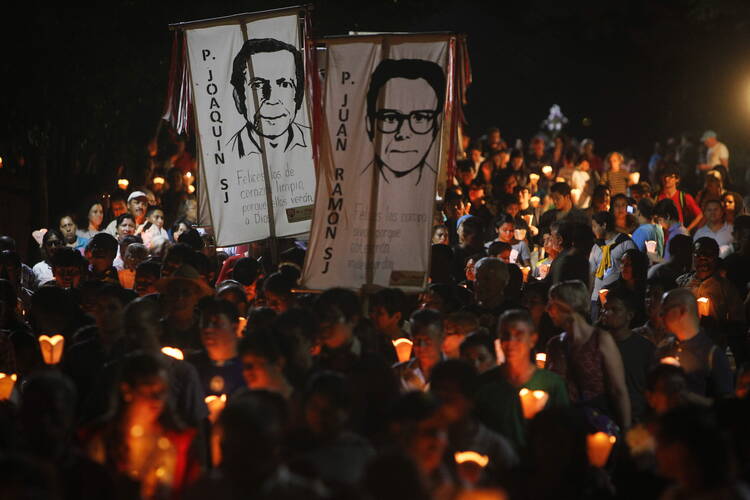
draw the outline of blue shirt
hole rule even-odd
[[[664,236],[662,228],[656,224],[648,223],[640,226],[634,231],[631,237],[636,246],[642,253],[647,251],[645,243],[647,241],[656,241],[657,245],[656,251],[657,255],[662,256],[664,253]]]

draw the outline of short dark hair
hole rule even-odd
[[[558,194],[562,196],[570,196],[571,192],[570,186],[565,182],[556,182],[550,187],[550,192]]]
[[[304,96],[305,81],[304,74],[304,65],[301,52],[294,46],[279,40],[268,38],[248,39],[234,58],[232,74],[230,82],[234,88],[234,93],[239,112],[247,118],[247,113],[245,89],[247,63],[253,54],[260,53],[270,53],[285,50],[291,53],[294,59],[296,84],[295,89],[295,102],[296,110],[300,109]]]
[[[487,251],[489,257],[496,257],[502,253],[508,251],[512,249],[511,245],[505,242],[493,241],[488,248],[488,253]]]
[[[441,331],[443,331],[443,315],[438,311],[430,309],[420,309],[415,311],[411,314],[410,321],[414,324],[413,331],[420,327],[427,327],[431,325],[438,326]]]
[[[448,389],[455,387],[463,395],[469,398],[473,396],[478,384],[478,375],[475,368],[465,360],[461,359],[448,359],[438,363],[433,369],[430,375],[430,387],[432,392]]]
[[[446,85],[446,79],[442,68],[435,62],[416,59],[383,59],[372,73],[367,94],[367,117],[371,120],[375,119],[377,101],[380,89],[389,80],[393,78],[404,78],[414,80],[422,78],[432,87],[436,94],[437,102],[435,111],[440,112],[444,105]],[[433,134],[437,133],[438,127],[434,127]],[[371,131],[374,135],[374,127]]]
[[[373,295],[371,301],[371,306],[373,309],[377,307],[383,307],[391,317],[398,312],[402,313],[402,321],[403,319],[405,306],[407,301],[406,295],[400,288],[387,288],[380,290]]]
[[[592,219],[600,225],[605,225],[608,231],[613,231],[615,228],[614,216],[611,211],[599,211],[593,215]]]
[[[101,232],[94,235],[89,241],[86,246],[86,251],[92,251],[96,248],[100,248],[105,250],[111,253],[116,254],[118,249],[118,243],[116,238],[110,234],[105,232]]]
[[[649,198],[644,197],[640,199],[637,206],[638,210],[643,217],[647,219],[651,219],[654,215],[654,211],[655,205],[653,201]]]
[[[231,277],[245,286],[248,286],[254,283],[260,275],[261,267],[257,260],[251,257],[245,257],[238,259],[231,273]]]
[[[477,331],[470,334],[464,339],[460,345],[460,352],[462,355],[466,354],[468,350],[474,347],[484,347],[491,355],[495,356],[495,349],[493,341],[489,334],[481,331]]]
[[[135,217],[131,214],[128,212],[126,212],[116,217],[116,227],[119,227],[125,219],[131,219],[135,224]]]
[[[200,300],[197,307],[203,316],[219,315],[220,314],[225,316],[233,323],[239,322],[239,317],[236,306],[227,300],[213,296],[207,296]]]
[[[272,362],[276,362],[285,356],[278,339],[270,329],[261,329],[243,338],[238,345],[238,352],[240,356],[250,353],[258,355]]]
[[[83,269],[87,266],[87,262],[77,249],[65,246],[57,250],[50,260],[51,260],[51,267],[72,267],[74,266]]]
[[[704,236],[704,237],[699,238],[693,242],[693,247],[699,244],[704,248],[709,251],[710,251],[713,256],[718,258],[720,254],[720,249],[717,241],[713,238]]]
[[[671,199],[667,198],[661,200],[655,205],[654,210],[654,215],[658,217],[663,217],[672,220],[679,220],[679,213],[674,203]]]

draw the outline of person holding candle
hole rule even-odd
[[[630,205],[629,198],[623,193],[618,193],[613,196],[611,202],[610,211],[613,216],[616,230],[621,233],[630,235],[637,227],[637,221],[631,212],[633,209]]]
[[[551,339],[547,346],[547,366],[549,370],[558,374],[566,381],[569,397],[575,405],[593,408],[613,418],[621,428],[626,429],[631,425],[631,409],[625,379],[625,373],[620,353],[614,340],[608,332],[593,326],[588,322],[590,303],[587,286],[579,281],[565,281],[552,286],[549,293],[548,312],[555,325],[563,329],[564,333]]]
[[[502,349],[506,357],[506,363],[500,366],[496,378],[479,388],[475,396],[477,412],[481,420],[489,427],[509,439],[518,450],[522,449],[526,441],[524,420],[519,391],[524,388],[530,391],[544,391],[547,395],[546,408],[565,407],[569,405],[568,392],[563,379],[558,375],[548,370],[537,368],[531,356],[538,337],[531,316],[524,310],[514,309],[502,314],[499,321],[498,332]]]
[[[662,227],[654,221],[654,202],[649,198],[642,198],[638,202],[635,214],[638,226],[636,230],[632,233],[631,238],[636,246],[641,252],[645,253],[649,252],[646,242],[651,241],[655,242],[655,250],[653,259],[660,259],[664,254],[664,247],[665,243],[664,234]]]
[[[630,401],[633,422],[637,423],[644,417],[646,410],[646,402],[644,395],[647,374],[654,361],[655,345],[642,336],[634,334],[631,328],[631,323],[640,305],[640,299],[625,289],[621,288],[616,290],[610,290],[607,296],[607,300],[603,307],[599,323],[610,332],[616,343],[620,353],[625,373],[625,380]]]
[[[437,363],[445,358],[442,349],[445,336],[443,318],[439,312],[429,309],[419,309],[412,314],[410,320],[413,343],[413,359],[393,366],[394,371],[399,380],[402,391],[419,390],[427,390],[432,369]]]
[[[286,375],[285,370],[287,356],[283,351],[278,338],[271,330],[262,330],[242,339],[238,347],[242,373],[246,388],[252,390],[266,390],[280,394],[287,402],[291,399],[295,390]]]
[[[644,324],[633,329],[633,333],[640,335],[652,342],[657,349],[666,346],[673,341],[674,337],[665,327],[661,315],[661,303],[662,297],[665,292],[664,284],[658,280],[654,279],[647,281],[645,305],[648,319]]]
[[[230,395],[237,389],[244,386],[242,370],[237,347],[238,340],[237,333],[238,317],[236,307],[231,303],[223,299],[212,297],[204,297],[198,304],[200,315],[201,341],[203,345],[203,349],[197,353],[187,356],[187,360],[195,367],[199,375],[205,395]]]
[[[518,240],[515,238],[517,223],[514,217],[509,214],[502,214],[495,220],[495,228],[497,235],[497,241],[508,243],[517,255],[515,263],[524,266],[529,266],[531,259],[531,255],[528,245],[525,240]],[[494,241],[485,243],[485,247],[489,247]]]
[[[375,349],[391,366],[399,361],[393,342],[400,338],[410,338],[408,332],[404,330],[404,308],[407,298],[403,291],[398,288],[388,288],[377,291],[372,297],[370,305],[370,317],[376,330],[377,338],[375,344]]]
[[[581,222],[587,222],[590,220],[587,214],[583,211],[575,207],[571,194],[571,188],[566,182],[555,182],[550,189],[550,195],[553,201],[555,209],[546,211],[542,216],[539,226],[543,232],[543,228],[548,227],[554,222],[564,220],[562,219]]]
[[[695,295],[687,288],[676,288],[666,293],[662,301],[661,312],[665,326],[677,339],[674,343],[659,349],[656,354],[656,358],[672,357],[676,358],[685,372],[689,390],[699,395],[717,398],[730,396],[733,392],[733,378],[728,361],[723,349],[717,346],[701,327]]]
[[[202,347],[200,336],[200,329],[196,307],[202,297],[213,294],[213,289],[208,286],[195,268],[188,264],[184,264],[167,277],[163,277],[155,283],[155,287],[161,294],[164,306],[164,316],[161,321],[164,331],[161,341],[163,345],[175,347],[185,350],[199,351]]]
[[[147,499],[174,497],[180,496],[190,482],[196,479],[200,471],[200,464],[192,454],[196,448],[191,447],[196,433],[194,429],[186,428],[180,424],[167,402],[168,380],[166,368],[155,355],[137,352],[126,357],[123,361],[120,382],[116,389],[116,405],[113,414],[102,423],[84,431],[85,448],[89,457],[98,463],[106,466],[122,486],[136,484],[142,498]]]
[[[592,229],[599,243],[592,248],[589,258],[590,269],[595,278],[594,285],[591,296],[592,306],[591,317],[593,322],[597,321],[600,304],[599,291],[607,288],[621,278],[620,269],[621,260],[626,251],[637,248],[627,234],[617,232],[614,215],[610,212],[599,212],[594,215],[592,222]]]

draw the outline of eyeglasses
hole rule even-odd
[[[409,126],[413,133],[420,135],[428,133],[434,128],[436,111],[430,110],[419,110],[411,112],[407,115],[392,111],[381,111],[376,113],[376,119],[377,127],[380,132],[389,134],[397,132],[401,127],[404,121],[408,120]]]

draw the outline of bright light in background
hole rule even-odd
[[[3,159],[4,158],[0,157],[0,168],[4,167],[3,166]]]

